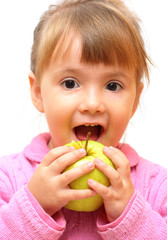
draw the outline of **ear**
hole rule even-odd
[[[31,96],[32,102],[35,107],[38,111],[42,113],[44,112],[43,101],[42,102],[41,88],[39,80],[38,80],[33,72],[30,72],[28,76],[29,78],[29,82],[30,86]]]
[[[144,85],[141,81],[138,87],[137,86],[136,98],[134,104],[131,118],[132,118],[137,109],[139,103],[140,97],[144,87]]]

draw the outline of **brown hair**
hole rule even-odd
[[[139,82],[144,75],[149,80],[148,62],[151,62],[146,52],[141,34],[139,23],[139,19],[119,0],[64,0],[64,2],[59,5],[52,5],[42,16],[34,32],[34,42],[32,47],[31,60],[31,70],[40,78],[54,51],[55,57],[59,57],[59,54],[65,54],[64,44],[68,39],[70,33],[72,32],[80,34],[82,41],[82,50],[81,61],[94,64],[95,63],[113,64],[117,63],[123,66],[134,69],[136,72],[136,77]]]

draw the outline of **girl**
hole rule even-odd
[[[0,158],[0,239],[6,239],[97,239],[166,239],[167,233],[167,170],[153,164],[142,158],[128,145],[119,143],[130,119],[136,111],[143,87],[143,80],[144,76],[149,80],[148,66],[149,58],[146,53],[141,35],[137,17],[119,0],[66,0],[58,6],[52,6],[45,12],[35,30],[31,58],[31,72],[29,76],[31,90],[32,102],[39,112],[45,113],[50,133],[45,133],[35,137],[29,145],[20,153]],[[85,140],[88,131],[92,132],[91,139],[105,145],[103,152],[114,163],[115,169],[103,162],[98,158],[92,163],[85,164],[63,173],[65,168],[85,156],[85,149],[78,150],[64,145],[72,141]],[[90,188],[82,190],[69,189],[68,184],[79,177],[93,170],[96,167],[110,179],[110,187],[106,187],[91,179],[87,180]],[[66,209],[65,206],[72,200],[83,199],[95,196],[99,193],[103,199],[103,206],[95,211],[91,212],[78,212]]]

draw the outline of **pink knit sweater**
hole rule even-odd
[[[121,150],[126,155],[130,162],[131,170],[131,178],[135,188],[135,192],[127,207],[120,217],[115,222],[109,223],[106,218],[105,213],[102,208],[96,211],[87,213],[74,211],[63,209],[52,217],[46,214],[28,190],[26,186],[35,169],[49,150],[47,144],[50,138],[49,134],[45,133],[38,136],[32,140],[31,144],[26,147],[23,152],[9,156],[2,157],[0,160],[0,239],[31,240],[53,239],[68,240],[94,240],[107,239],[113,240],[120,239],[133,240],[137,239],[147,240],[152,239],[157,240],[167,239],[167,170],[157,165],[153,164],[142,158],[128,145],[122,143],[118,146]]]

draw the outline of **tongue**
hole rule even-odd
[[[85,125],[77,127],[75,129],[75,133],[77,137],[80,141],[86,140],[88,132],[90,131],[91,133],[90,140],[92,140],[96,141],[98,138],[100,134],[100,126],[83,126]]]

